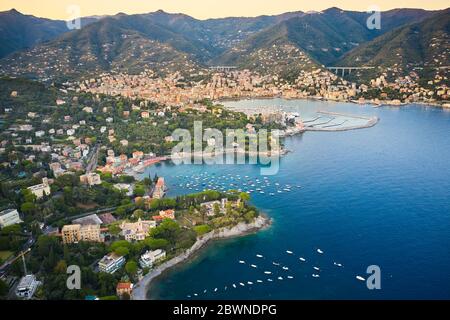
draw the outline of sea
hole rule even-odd
[[[273,220],[270,228],[246,236],[212,242],[193,258],[167,271],[153,282],[148,291],[148,299],[184,299],[188,300],[219,299],[450,299],[450,110],[413,104],[400,107],[361,105],[349,103],[300,100],[266,99],[225,102],[226,106],[245,108],[281,107],[287,111],[298,112],[300,116],[311,117],[318,111],[328,111],[367,116],[379,116],[379,121],[374,127],[340,132],[308,132],[285,139],[285,146],[290,152],[281,158],[278,172],[274,175],[262,176],[259,164],[199,165],[176,165],[166,162],[148,168],[142,176],[164,176],[169,189],[168,196],[197,192],[206,189],[226,190],[231,189],[251,190],[251,203]],[[377,289],[367,285],[369,279],[377,282]],[[372,274],[374,267],[380,272]],[[356,276],[362,277],[365,281],[358,280]]]

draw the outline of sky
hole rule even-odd
[[[233,16],[255,16],[265,14],[269,15],[292,11],[305,11],[314,10],[318,11],[335,6],[347,10],[367,11],[370,6],[377,5],[382,11],[397,8],[409,8],[442,9],[450,6],[448,0],[427,0],[342,0],[338,1],[326,0],[307,1],[303,0],[0,0],[0,11],[9,10],[13,8],[25,14],[30,14],[40,17],[55,19],[69,20],[75,18],[74,11],[70,11],[70,5],[77,5],[80,9],[80,16],[103,15],[109,15],[121,12],[129,14],[153,12],[159,9],[172,13],[184,13],[199,19],[215,18]]]

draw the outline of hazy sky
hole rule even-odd
[[[233,16],[255,16],[263,14],[275,14],[290,11],[297,11],[320,10],[335,6],[349,10],[366,11],[369,6],[376,5],[383,10],[406,7],[411,8],[442,9],[449,6],[448,0],[431,0],[427,1],[419,0],[342,0],[338,1],[324,0],[307,1],[303,0],[179,0],[0,0],[0,11],[8,10],[14,8],[23,13],[44,17],[67,20],[72,18],[66,9],[71,5],[78,5],[81,10],[81,16],[112,14],[122,12],[130,14],[151,12],[160,9],[173,13],[184,13],[200,19]]]

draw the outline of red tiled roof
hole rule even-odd
[[[119,282],[116,289],[118,290],[131,289],[131,283],[129,282]]]

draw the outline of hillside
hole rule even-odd
[[[65,21],[52,20],[34,17],[35,16],[24,15],[13,9],[9,11],[0,12],[0,58],[2,58],[13,52],[31,47],[41,42],[53,39],[67,31],[67,27]]]
[[[286,20],[272,27],[262,31],[216,58],[214,62],[220,64],[228,64],[249,65],[247,56],[259,50],[266,50],[269,46],[284,44],[292,45],[306,53],[318,63],[328,65],[338,60],[344,54],[361,44],[371,40],[383,33],[403,24],[421,20],[433,13],[418,9],[397,9],[382,13],[383,19],[383,27],[379,30],[370,30],[366,27],[367,13],[363,12],[345,11],[338,8],[331,8],[320,12],[315,12],[294,17]]]
[[[75,77],[108,71],[135,73],[150,68],[162,75],[175,71],[180,71],[186,74],[192,73],[209,65],[233,65],[258,71],[292,77],[302,69],[307,69],[336,62],[345,54],[361,44],[369,41],[399,25],[420,20],[433,12],[416,9],[397,9],[383,13],[383,26],[381,30],[368,30],[365,24],[368,14],[364,12],[344,11],[338,8],[331,8],[320,12],[294,12],[273,16],[268,16],[198,20],[183,14],[172,14],[161,11],[145,14],[128,15],[120,14],[99,19],[85,19],[92,23],[79,30],[65,33],[53,40],[42,43],[27,50],[14,53],[0,61],[0,73],[8,75],[33,77],[42,79]]]
[[[40,18],[30,15],[25,15],[14,9],[8,11],[0,12],[0,59],[14,52],[30,48],[38,44],[54,39],[63,34],[70,31],[67,26],[65,21]],[[96,17],[86,17],[81,19],[81,26],[83,27],[100,20]]]
[[[423,21],[404,26],[391,31],[361,46],[350,52],[341,60],[336,64],[343,65],[352,65],[383,66],[388,67],[397,66],[401,68],[409,69],[415,66],[428,67],[440,67],[449,65],[450,43],[450,8],[434,15]]]

